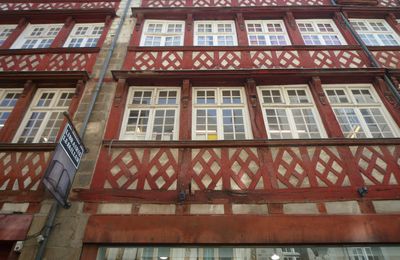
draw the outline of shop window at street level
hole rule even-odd
[[[184,21],[156,20],[146,20],[144,24],[144,28],[141,40],[140,46],[182,46],[183,42],[185,22]]]
[[[194,88],[193,120],[192,135],[194,140],[232,140],[249,139],[251,138],[249,126],[248,116],[243,88]]]
[[[68,110],[75,91],[75,89],[71,89],[62,89],[58,90],[50,89],[39,89],[36,94],[31,104],[13,141],[17,143],[51,143],[55,142],[61,126],[64,119],[63,112]]]
[[[45,48],[49,48],[64,24],[29,24],[24,31],[12,46],[13,49],[28,49]]]
[[[178,136],[179,96],[179,88],[143,88],[131,87],[129,90],[128,98],[121,130],[120,139],[127,140],[177,140]]]
[[[194,45],[199,46],[237,46],[237,39],[234,21],[226,21],[221,20],[221,21],[195,21]]]
[[[256,46],[264,46],[269,45],[267,46],[284,45],[290,45],[290,41],[285,28],[283,21],[279,20],[247,20],[246,23],[249,45]]]
[[[295,20],[302,36],[305,45],[345,45],[346,43],[344,39],[340,33],[333,20],[329,19],[318,19],[314,20]]]
[[[326,85],[324,89],[338,121],[345,138],[389,138],[398,136],[395,126],[395,124],[386,110],[383,106],[373,88],[369,85],[340,85],[334,86],[330,85]]]
[[[102,34],[104,28],[104,24],[102,23],[96,23],[94,24],[76,24],[73,29],[64,45],[64,47],[96,47],[99,39]]]
[[[400,45],[400,38],[394,30],[387,23],[384,19],[350,19],[351,24],[365,44],[369,46],[396,46]]]
[[[312,98],[308,90],[307,86],[268,86],[263,87],[259,87],[258,90],[259,95],[268,136],[271,139],[298,139],[321,138],[326,136]]]

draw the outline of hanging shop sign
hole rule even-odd
[[[68,122],[65,127],[59,142],[57,145],[45,174],[43,181],[44,184],[47,189],[64,208],[68,208],[70,205],[67,199],[77,170],[83,155],[87,151],[82,141],[68,116],[67,115]]]

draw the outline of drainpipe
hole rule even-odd
[[[125,22],[127,14],[131,4],[132,0],[128,0],[124,8],[123,13],[119,22],[109,50],[108,51],[106,58],[100,72],[99,78],[97,82],[96,87],[87,111],[81,128],[79,134],[82,140],[88,125],[91,114],[100,91],[102,87],[103,83],[109,64],[115,48],[124,22]],[[43,232],[38,238],[40,244],[37,252],[34,260],[39,260],[43,259],[44,254],[49,238],[51,232],[59,209],[60,208],[57,202],[54,202],[51,209],[47,219],[45,225]]]
[[[363,50],[373,67],[380,68],[381,66],[377,61],[373,55],[360,37],[356,32],[347,18],[343,13],[342,8],[340,8],[340,13],[341,17],[345,23],[345,24],[350,31],[352,35],[356,40]],[[384,79],[390,90],[393,94],[398,104],[400,104],[400,94],[389,76],[389,75],[386,69],[385,70]],[[335,0],[331,0],[332,5],[337,6]]]

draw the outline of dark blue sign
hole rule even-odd
[[[70,124],[67,124],[67,125],[61,138],[60,142],[61,146],[71,160],[75,167],[77,169],[84,152],[84,148],[80,141],[80,140],[76,135]]]
[[[43,183],[47,189],[63,207],[68,208],[69,204],[67,200],[78,166],[83,155],[86,150],[78,135],[69,121],[66,126],[62,135],[59,143],[56,147],[51,160],[44,176]]]

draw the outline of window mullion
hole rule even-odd
[[[364,118],[364,117],[361,112],[360,109],[362,109],[362,107],[358,107],[360,106],[354,108],[356,114],[359,119],[359,121],[367,137],[371,138],[372,136],[372,135],[368,126]]]

